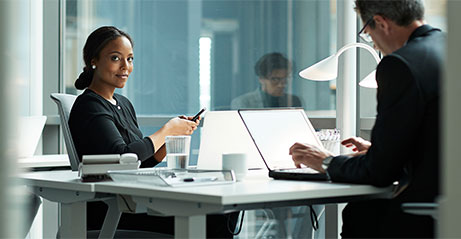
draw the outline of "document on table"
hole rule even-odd
[[[188,169],[151,168],[147,169],[129,170],[108,171],[108,175],[116,182],[134,184],[140,183],[158,186],[184,187],[191,186],[195,186],[210,185],[231,183],[235,182],[235,176],[233,170],[210,170]]]

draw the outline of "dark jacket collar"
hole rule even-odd
[[[410,36],[407,42],[411,41],[413,39],[426,34],[427,33],[431,31],[440,31],[440,29],[434,28],[431,26],[426,24],[421,26],[417,28],[416,28]]]

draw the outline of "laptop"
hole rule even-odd
[[[208,111],[203,119],[203,127],[200,128],[201,132],[199,152],[197,164],[197,169],[209,169],[218,170],[222,169],[222,153],[243,153],[247,154],[247,165],[249,169],[262,169],[266,167],[260,158],[260,155],[253,142],[237,111]]]
[[[305,180],[328,180],[327,175],[307,167],[300,168],[296,168],[288,149],[296,142],[308,143],[318,147],[323,148],[323,146],[303,109],[291,109],[275,109],[247,110],[241,109],[238,112],[260,155],[265,165],[269,171],[269,177],[276,179]]]

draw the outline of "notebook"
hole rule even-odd
[[[18,135],[18,158],[29,158],[33,156],[36,149],[39,143],[45,124],[47,117],[45,116],[29,116],[25,117],[20,117],[18,125],[19,130]]]
[[[255,145],[265,165],[269,171],[269,176],[275,179],[308,180],[327,180],[327,175],[310,168],[305,167],[301,168],[296,168],[288,149],[296,142],[308,143],[323,148],[322,144],[303,109],[276,109],[244,110],[238,110],[238,112]]]

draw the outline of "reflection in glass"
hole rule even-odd
[[[308,111],[327,111],[335,109],[334,94],[327,82],[308,82],[299,80],[298,72],[302,66],[310,65],[331,54],[330,49],[335,41],[335,29],[331,28],[332,8],[330,1],[316,0],[273,1],[259,0],[245,1],[211,0],[195,1],[179,0],[175,1],[163,0],[150,1],[108,0],[88,1],[66,0],[66,16],[64,42],[64,82],[67,93],[78,93],[72,85],[83,66],[81,52],[86,36],[95,29],[103,25],[113,25],[131,34],[136,41],[134,44],[135,68],[125,88],[117,92],[125,95],[131,99],[139,115],[165,115],[194,114],[204,105],[211,110],[230,110],[232,100],[241,95],[255,90],[260,84],[254,73],[254,64],[262,55],[272,52],[280,52],[292,62],[292,66],[286,77],[287,83],[284,92],[297,96],[304,101],[302,105]]]
[[[298,96],[286,93],[286,90],[289,76],[292,67],[290,62],[282,53],[273,52],[275,53],[270,53],[263,56],[256,62],[254,69],[260,84],[257,89],[240,96],[232,100],[231,105],[231,109],[247,109],[266,108],[289,107],[302,107],[302,101]]]

